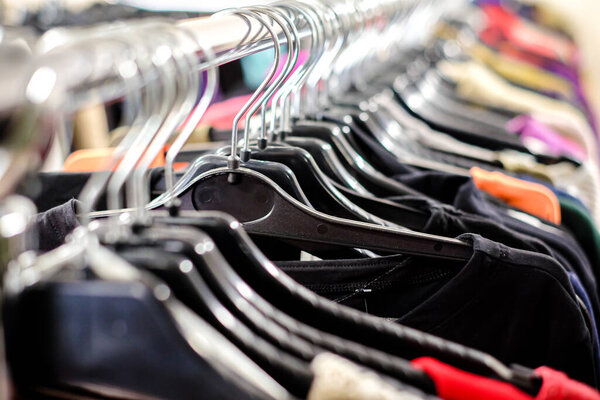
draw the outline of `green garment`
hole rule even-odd
[[[558,195],[562,217],[562,225],[571,231],[571,232],[586,254],[591,264],[597,279],[600,279],[600,235],[591,217],[586,210],[582,208],[580,204],[570,199]]]

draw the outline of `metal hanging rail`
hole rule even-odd
[[[106,61],[107,55],[93,39],[72,41],[80,31],[85,32],[86,28],[67,29],[58,27],[46,33],[39,41],[38,54],[34,59],[29,81],[25,93],[29,102],[65,112],[71,112],[90,104],[104,103],[123,97],[130,88],[125,88],[122,84],[122,72]],[[211,17],[189,19],[175,22],[175,26],[185,27],[207,46],[212,48],[217,56],[215,64],[221,65],[273,47],[273,40],[267,35],[249,42],[241,43],[248,33],[248,24],[237,15],[216,15]],[[400,10],[413,11],[422,5],[423,12],[438,12],[442,8],[449,9],[453,1],[439,0],[384,0],[389,4],[394,4],[396,13]],[[299,22],[298,30],[300,38],[306,39],[312,36],[308,23]],[[353,7],[340,7],[339,18],[352,17]],[[210,67],[199,51],[199,71]],[[358,0],[367,10],[373,2],[375,7],[382,3],[369,0]],[[256,21],[251,21],[252,32],[257,32],[259,25]],[[286,37],[279,31],[280,43],[285,45]],[[378,15],[372,15],[373,20],[366,23],[377,23]],[[105,24],[107,30],[115,24]],[[94,40],[102,39],[99,35]],[[102,26],[94,28],[101,30]]]

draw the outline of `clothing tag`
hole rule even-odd
[[[362,297],[363,301],[364,311],[367,314],[369,314],[367,299],[368,294],[372,293],[372,289],[366,288],[362,288],[360,289],[356,289],[355,292],[357,295]]]
[[[542,223],[537,219],[525,213],[509,209],[508,211],[507,209],[507,214],[514,218],[526,223],[530,225],[541,229],[542,227]]]
[[[300,256],[300,261],[321,261],[323,260],[311,254],[304,251],[301,251]]]

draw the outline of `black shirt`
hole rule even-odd
[[[536,227],[512,217],[507,210],[500,207],[487,200],[484,195],[475,185],[472,179],[442,172],[420,171],[414,169],[408,173],[395,176],[397,180],[439,201],[452,205],[456,208],[466,212],[483,216],[490,218],[498,224],[510,229],[540,240],[550,247],[558,261],[566,268],[572,270],[577,274],[591,299],[595,315],[600,315],[600,304],[596,279],[589,261],[580,246],[568,232],[556,226],[550,231]]]
[[[441,202],[423,197],[409,196],[394,196],[387,199],[406,206],[425,211],[431,216],[421,232],[450,237],[455,237],[465,233],[476,233],[486,238],[514,248],[537,252],[543,254],[554,256],[554,252],[542,241],[536,238],[499,224],[495,220],[483,216],[462,211],[451,205],[443,204]]]
[[[530,367],[545,365],[564,371],[571,377],[595,385],[595,377],[592,338],[565,270],[552,257],[510,248],[475,235],[467,234],[458,238],[473,243],[474,255],[466,264],[441,260],[399,256],[391,256],[372,259],[348,260],[277,262],[279,266],[294,279],[321,295],[358,309],[489,353],[507,364],[516,363]]]
[[[67,235],[73,231],[79,224],[76,213],[76,209],[78,201],[73,199],[63,204],[55,207],[44,212],[37,214],[35,222],[36,226],[38,241],[38,249],[43,252],[51,250],[63,244]]]

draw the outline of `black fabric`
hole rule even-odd
[[[558,236],[514,219],[488,201],[484,194],[478,190],[470,178],[449,173],[434,171],[425,171],[400,163],[396,157],[386,150],[373,138],[358,126],[354,126],[352,132],[359,141],[371,154],[370,160],[384,171],[393,175],[396,180],[423,194],[424,198],[405,196],[388,198],[409,206],[418,207],[418,202],[432,214],[430,221],[424,232],[448,236],[455,236],[466,232],[476,233],[515,248],[534,251],[554,256],[565,268],[574,270],[582,281],[592,300],[595,313],[600,312],[600,302],[598,298],[596,280],[592,272],[592,268],[580,247],[568,233]]]
[[[475,235],[467,234],[458,238],[472,243],[475,251],[471,260],[465,264],[410,257],[394,256],[365,260],[357,260],[276,262],[280,267],[295,280],[321,295],[341,303],[489,353],[506,363],[516,363],[530,367],[545,365],[564,371],[573,378],[595,385],[595,379],[592,337],[564,268],[549,256],[510,248]]]
[[[446,173],[417,171],[413,170],[409,173],[394,177],[401,182],[416,189],[425,194],[466,212],[488,217],[498,224],[531,237],[539,239],[552,249],[554,255],[564,267],[575,272],[582,282],[591,300],[595,315],[600,315],[600,304],[597,283],[592,267],[584,252],[572,236],[566,231],[554,226],[552,232],[536,227],[512,217],[503,209],[488,201],[470,178]]]
[[[61,205],[36,215],[35,220],[36,228],[38,236],[38,249],[41,251],[49,251],[63,244],[67,235],[70,233],[79,225],[76,213],[76,208],[79,202],[73,199]]]
[[[484,216],[468,213],[446,204],[422,197],[408,196],[393,196],[388,199],[413,208],[427,211],[431,217],[422,232],[449,237],[455,237],[465,233],[475,233],[489,239],[517,249],[532,251],[546,255],[555,256],[554,252],[541,240],[506,227]]]
[[[26,194],[35,204],[39,212],[43,212],[72,200],[79,198],[81,192],[92,174],[89,172],[73,173],[69,172],[53,172],[51,173],[38,173],[33,179],[35,181],[29,184],[38,188],[35,192]],[[162,178],[163,174],[164,168],[158,167],[149,170],[150,179],[152,187],[158,179]],[[107,210],[106,196],[106,192],[102,192],[93,208],[96,210]],[[122,200],[126,200],[123,195]]]
[[[382,165],[398,181],[437,201],[468,213],[489,218],[499,225],[521,233],[526,236],[538,239],[550,247],[555,257],[568,269],[575,271],[581,280],[591,299],[595,315],[600,315],[600,306],[596,278],[593,273],[592,267],[584,252],[572,236],[567,232],[555,226],[555,231],[560,230],[560,234],[552,233],[518,220],[507,214],[506,210],[493,204],[486,197],[475,185],[473,181],[468,177],[437,171],[425,171],[403,164],[376,141],[363,131],[359,129],[354,131],[361,141],[373,154],[373,159],[379,159],[378,165]],[[491,235],[486,237],[508,244],[505,240]],[[510,245],[517,248],[524,248],[513,241]],[[472,232],[488,235],[485,231],[472,230]],[[452,214],[452,208],[445,208]]]
[[[78,197],[85,184],[90,177],[92,173],[75,173],[54,172],[50,173],[39,173],[35,178],[36,181],[34,185],[39,188],[31,197],[39,212],[43,212]],[[102,197],[99,202],[97,209],[105,209],[105,201]]]
[[[171,316],[150,289],[139,283],[98,281],[76,281],[60,276],[51,281],[27,287],[19,296],[6,299],[3,316],[6,328],[7,356],[11,366],[11,374],[17,390],[62,389],[69,392],[82,386],[96,393],[92,396],[77,396],[66,392],[64,398],[97,398],[190,399],[199,398],[220,400],[231,399],[257,400],[265,397],[235,376],[193,350],[178,329]],[[57,390],[46,390],[48,394]]]

